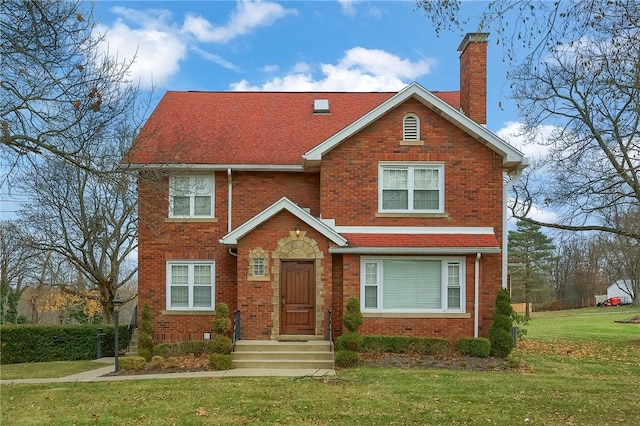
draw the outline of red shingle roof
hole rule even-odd
[[[166,164],[281,165],[301,165],[303,154],[367,113],[393,96],[396,92],[353,93],[335,92],[180,92],[170,91],[165,94],[141,131],[124,162],[134,164]],[[459,109],[459,92],[433,92],[436,96]],[[330,114],[313,114],[313,103],[315,99],[329,99]]]
[[[341,235],[347,239],[349,247],[383,247],[426,248],[500,248],[500,244],[494,234],[401,234],[354,234],[350,233]]]

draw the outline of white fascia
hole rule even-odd
[[[426,235],[449,234],[483,234],[494,235],[494,231],[493,227],[412,227],[390,226],[334,226],[333,229],[340,234],[407,234]]]
[[[234,171],[273,171],[296,172],[305,172],[303,165],[273,165],[233,164],[173,164],[169,163],[159,164],[131,164],[123,164],[118,168],[125,170],[181,170],[226,171],[231,168]]]
[[[333,253],[370,254],[388,254],[411,255],[464,255],[480,253],[489,254],[499,254],[502,250],[498,247],[348,247],[330,247],[328,252]]]

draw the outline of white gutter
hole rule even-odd
[[[475,270],[474,293],[474,336],[475,338],[479,337],[479,266],[481,255],[482,254],[478,252],[476,255],[475,264]]]
[[[232,229],[232,169],[228,167],[227,171],[228,183],[228,229],[227,233],[230,233]]]
[[[507,196],[508,192],[522,176],[522,169],[518,167],[512,177],[503,187],[503,208],[502,241],[502,288],[507,289],[508,261],[508,215]],[[525,158],[524,164],[526,168],[527,163]]]
[[[332,253],[372,254],[456,254],[460,255],[478,253],[493,254],[497,254],[501,252],[500,247],[350,247],[346,246],[344,247],[330,247],[328,252]]]

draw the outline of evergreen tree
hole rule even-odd
[[[549,278],[553,266],[555,246],[553,245],[552,240],[540,231],[541,226],[523,221],[517,221],[517,231],[509,231],[508,239],[509,245],[509,257],[511,262],[515,262],[517,266],[511,270],[513,299],[524,302],[526,306],[525,318],[530,318],[529,302],[543,302],[550,301],[552,294],[552,289],[549,285]]]

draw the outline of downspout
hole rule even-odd
[[[474,336],[475,338],[479,337],[479,265],[481,257],[481,253],[477,253],[475,260],[475,268],[474,291]]]
[[[232,230],[232,169],[228,168],[227,172],[228,182],[228,217],[227,221],[228,225],[228,229],[227,233],[230,233]],[[237,257],[237,253],[233,253],[230,247],[228,251],[230,255]]]
[[[510,191],[522,175],[522,169],[516,169],[510,180],[503,186],[503,212],[502,235],[502,288],[507,289],[508,261],[508,206],[507,197],[508,191]]]

